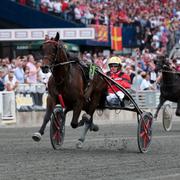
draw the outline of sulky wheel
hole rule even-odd
[[[170,131],[172,127],[172,108],[170,104],[166,104],[166,106],[165,104],[163,110],[162,119],[163,127],[165,131]]]
[[[61,106],[62,105],[56,105],[56,107],[55,107],[53,112],[51,116],[50,127],[50,138],[52,146],[55,150],[58,149],[60,149],[63,143],[65,134],[65,119],[63,110]]]
[[[139,121],[138,126],[137,136],[138,142],[138,147],[141,153],[144,153],[148,151],[148,148],[151,142],[152,136],[152,129],[153,117],[151,113],[147,112],[144,112],[140,115],[142,116],[138,115],[139,118],[140,116],[138,123]]]

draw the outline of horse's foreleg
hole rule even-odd
[[[48,122],[49,122],[52,111],[48,110],[47,110],[43,120],[43,123],[40,128],[39,131],[34,133],[32,137],[33,140],[38,142],[39,141],[40,141],[42,136],[44,133],[44,131]]]
[[[32,137],[33,140],[38,142],[39,141],[40,141],[42,136],[44,133],[44,131],[48,122],[49,122],[51,114],[52,114],[53,109],[55,105],[55,103],[52,98],[51,99],[48,95],[47,99],[47,103],[46,112],[44,117],[43,122],[38,132],[35,132]]]
[[[44,117],[42,126],[40,127],[39,132],[42,136],[44,133],[44,131],[48,122],[49,122],[52,112],[52,110],[51,109],[47,109],[47,110]]]
[[[166,99],[161,96],[160,97],[160,101],[158,105],[157,109],[154,115],[154,118],[157,118],[159,111],[162,106],[166,100]]]

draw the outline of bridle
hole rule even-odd
[[[55,58],[53,62],[54,63],[52,63],[49,65],[45,65],[44,68],[47,68],[51,70],[52,73],[54,69],[54,68],[60,66],[68,65],[68,64],[76,62],[76,61],[59,62],[58,63],[58,58],[60,49],[64,49],[65,52],[66,50],[64,48],[63,44],[58,41],[52,40],[48,40],[43,43],[44,44],[50,43],[55,45],[57,49],[57,50],[54,56]],[[44,56],[43,58],[50,59],[48,56]]]

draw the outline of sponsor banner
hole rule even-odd
[[[59,32],[61,41],[62,40],[70,40],[89,39],[94,39],[95,37],[95,32],[94,28],[54,28],[50,28],[44,29],[45,28],[41,29],[1,29],[0,32],[0,41],[18,41],[23,40],[21,41],[32,40],[44,40],[46,35],[48,35],[51,39],[51,37],[55,37],[56,33]]]

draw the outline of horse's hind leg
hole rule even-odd
[[[93,115],[95,111],[98,100],[98,98],[96,102],[95,100],[93,101],[92,101],[87,111],[86,110],[86,114],[83,114],[82,119],[79,123],[79,127],[80,126],[84,125],[83,128],[80,138],[79,137],[77,144],[76,142],[76,147],[78,148],[82,148],[83,146],[83,144],[85,140],[88,130],[93,131],[98,131],[99,129],[99,127],[93,123]]]
[[[81,135],[76,144],[77,149],[78,148],[82,148],[83,146],[83,144],[85,140],[87,133],[90,128],[90,123],[85,122],[83,128]]]
[[[43,123],[40,128],[39,131],[34,133],[32,137],[33,140],[37,142],[41,140],[41,138],[44,133],[44,131],[48,122],[49,122],[51,114],[52,114],[53,109],[55,105],[55,103],[51,97],[49,95],[47,98],[47,106],[45,115],[43,121]]]
[[[83,128],[80,138],[79,137],[77,144],[76,142],[76,147],[78,148],[82,148],[83,146],[83,144],[85,140],[88,130],[93,131],[98,131],[99,129],[99,127],[93,123],[93,115],[90,116],[89,114],[83,114],[82,118],[81,122],[82,120],[83,126],[84,124]],[[80,125],[81,127],[82,125],[82,124]]]
[[[156,119],[158,115],[160,109],[166,100],[167,99],[163,98],[160,94],[160,101],[158,105],[157,109],[154,115],[155,120]]]

